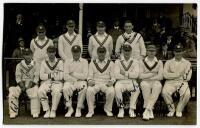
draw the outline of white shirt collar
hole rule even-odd
[[[97,31],[95,35],[98,36],[102,36],[102,35],[106,37],[107,35],[107,33],[105,31],[104,34],[100,35]]]
[[[134,32],[133,31],[129,34],[126,32],[123,34],[128,35],[132,35]]]
[[[46,41],[47,39],[46,35],[45,38],[41,41]],[[38,35],[35,40],[38,41],[39,40]]]
[[[23,66],[23,67],[28,68],[33,67],[31,66],[35,65],[35,62],[33,60],[28,66],[25,62],[25,60],[22,60],[21,63]]]
[[[72,32],[74,33],[70,35],[67,31],[66,36],[71,36],[74,35],[72,36],[78,35],[74,32]]]
[[[108,60],[105,58],[102,62],[98,59],[97,58],[97,63],[107,63]]]
[[[153,60],[154,62],[158,62],[158,60],[155,56]],[[145,60],[147,62],[151,62],[153,61],[149,61],[148,57],[146,57]]]
[[[25,68],[28,68],[25,62],[25,60],[22,60],[21,63]]]
[[[21,25],[22,25],[22,21],[16,21],[16,24]]]
[[[184,61],[184,60],[183,56],[180,61],[179,62],[180,62]],[[173,59],[173,61],[174,61],[178,62],[178,61],[175,60],[175,56]]]
[[[78,61],[76,61],[72,58],[71,57],[70,62],[82,62],[82,58],[80,57]]]
[[[128,61],[126,61],[124,57],[122,57],[121,60],[127,62],[131,62],[130,61],[134,59],[131,57],[130,57]]]
[[[113,28],[118,30],[119,28],[119,26],[113,26],[115,27]]]
[[[20,50],[24,50],[25,48],[24,47],[20,47]]]
[[[47,60],[49,63],[55,63],[59,60],[55,57],[54,61],[52,62],[49,60],[49,57]]]

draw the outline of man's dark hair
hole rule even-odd
[[[131,20],[125,20],[124,24],[129,23],[133,24],[132,23]]]

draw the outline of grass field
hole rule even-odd
[[[95,115],[91,118],[85,118],[87,111],[88,110],[84,110],[82,113],[83,116],[80,118],[75,118],[73,113],[73,118],[64,118],[66,111],[67,110],[63,111],[61,110],[57,112],[57,117],[54,119],[43,119],[43,114],[45,113],[41,113],[40,118],[36,119],[33,119],[30,115],[30,110],[27,112],[25,112],[24,108],[20,108],[20,114],[17,118],[13,119],[10,119],[8,113],[8,101],[4,99],[4,103],[3,124],[26,124],[24,125],[33,124],[54,124],[52,125],[60,124],[64,125],[68,124],[75,125],[86,125],[86,124],[90,125],[99,124],[104,125],[102,124],[111,125],[113,124],[118,125],[195,125],[196,123],[196,101],[190,101],[188,104],[187,111],[183,113],[183,117],[181,118],[174,117],[170,118],[166,117],[167,116],[155,115],[155,120],[143,121],[141,116],[138,115],[137,117],[133,119],[128,117],[128,112],[127,110],[125,114],[125,118],[121,119],[116,118],[117,113],[117,109],[113,111],[114,115],[114,117],[107,117],[101,108],[97,108],[95,111]]]

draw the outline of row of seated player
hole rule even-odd
[[[102,46],[98,47],[97,51],[98,59],[91,61],[88,72],[88,62],[80,57],[81,53],[81,47],[77,45],[73,46],[71,50],[74,59],[66,61],[64,68],[64,75],[63,72],[63,62],[56,59],[55,56],[56,50],[54,46],[49,46],[47,50],[48,56],[48,60],[42,61],[40,69],[40,78],[42,81],[39,89],[36,84],[39,78],[35,77],[36,73],[34,69],[34,65],[31,60],[31,51],[27,50],[24,57],[25,59],[22,63],[18,64],[16,70],[16,79],[18,86],[9,88],[9,110],[11,118],[15,118],[18,113],[18,99],[15,97],[19,97],[21,92],[26,91],[31,100],[31,113],[35,119],[38,117],[40,112],[40,101],[45,112],[44,118],[55,118],[58,104],[59,104],[62,93],[63,93],[65,100],[65,104],[69,111],[65,115],[65,117],[70,117],[74,111],[71,98],[74,90],[78,90],[79,92],[75,117],[81,117],[81,110],[83,107],[83,103],[86,96],[88,107],[88,113],[85,117],[92,117],[94,114],[94,108],[95,94],[100,91],[104,92],[106,96],[106,102],[104,108],[105,113],[109,116],[113,116],[112,107],[114,98],[116,99],[117,105],[120,108],[117,117],[122,118],[124,117],[124,109],[122,93],[125,91],[131,91],[129,111],[129,116],[132,118],[136,117],[135,111],[136,107],[136,104],[141,88],[144,100],[144,106],[145,110],[143,114],[143,119],[148,120],[153,117],[153,107],[158,98],[158,97],[162,90],[162,95],[169,109],[168,117],[172,117],[175,112],[177,117],[182,117],[182,112],[190,97],[190,92],[188,82],[190,80],[192,71],[190,62],[182,58],[183,47],[180,45],[176,45],[174,49],[175,58],[166,62],[164,71],[162,61],[155,59],[156,49],[155,45],[152,44],[147,46],[147,56],[139,65],[138,61],[132,59],[131,56],[132,49],[130,45],[123,45],[122,49],[124,58],[115,61],[115,65],[112,61],[105,59],[106,53],[106,48]],[[176,109],[170,96],[177,91],[180,93],[180,100]],[[52,100],[52,107],[49,106],[47,94],[51,90]],[[163,78],[163,74],[166,80],[167,79],[163,88],[160,82]],[[136,80],[139,76],[141,80],[140,87]],[[65,80],[64,87],[61,81],[63,78],[63,74]],[[18,67],[21,66],[21,69]],[[84,80],[87,79],[87,82]]]

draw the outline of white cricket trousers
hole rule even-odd
[[[86,95],[87,86],[87,82],[85,81],[78,81],[76,82],[65,82],[64,85],[63,90],[63,94],[65,99],[65,103],[66,107],[72,107],[72,100],[73,92],[76,91],[78,92],[77,107],[78,108],[82,109],[83,107],[84,109],[84,103]]]
[[[18,99],[20,95],[22,92],[21,93],[21,88],[18,86],[14,87],[10,87],[9,90],[9,114],[14,114],[18,115],[19,106],[19,102]],[[31,111],[31,115],[36,114],[40,114],[40,103],[38,95],[38,87],[36,84],[35,86],[26,90],[26,92],[28,96],[30,99],[30,105]]]
[[[175,107],[173,102],[172,95],[174,92],[178,91],[180,95],[180,97],[176,110],[178,112],[182,112],[184,108],[188,102],[190,98],[190,91],[189,87],[188,82],[172,81],[166,81],[162,91],[162,95],[168,107],[169,111],[175,111]]]
[[[142,81],[140,84],[140,86],[142,91],[144,102],[143,108],[144,106],[144,108],[152,110],[154,108],[154,104],[155,104],[158,98],[160,93],[161,93],[162,86],[160,82],[161,81]]]
[[[109,111],[112,111],[113,102],[115,93],[113,86],[109,87],[106,86],[106,83],[97,83],[93,86],[94,87],[88,86],[86,94],[86,96],[89,112],[93,112],[94,110],[95,95],[100,91],[103,91],[101,92],[105,93],[106,97],[106,102],[104,106],[104,110],[105,109]]]
[[[56,111],[62,94],[62,86],[63,86],[62,82],[58,81],[52,81],[48,80],[48,81],[43,82],[39,88],[38,93],[42,106],[44,111],[50,110],[48,98],[47,93],[50,92],[51,92],[52,98],[52,105],[51,110],[52,110]]]
[[[115,87],[115,94],[117,105],[119,108],[123,108],[124,107],[123,100],[123,92],[127,91],[131,92],[130,101],[130,106],[128,106],[132,109],[136,109],[137,99],[139,95],[140,91],[139,87],[137,86],[139,85],[134,85],[133,82],[133,80],[129,80],[131,79],[127,80],[120,80],[116,82]]]

